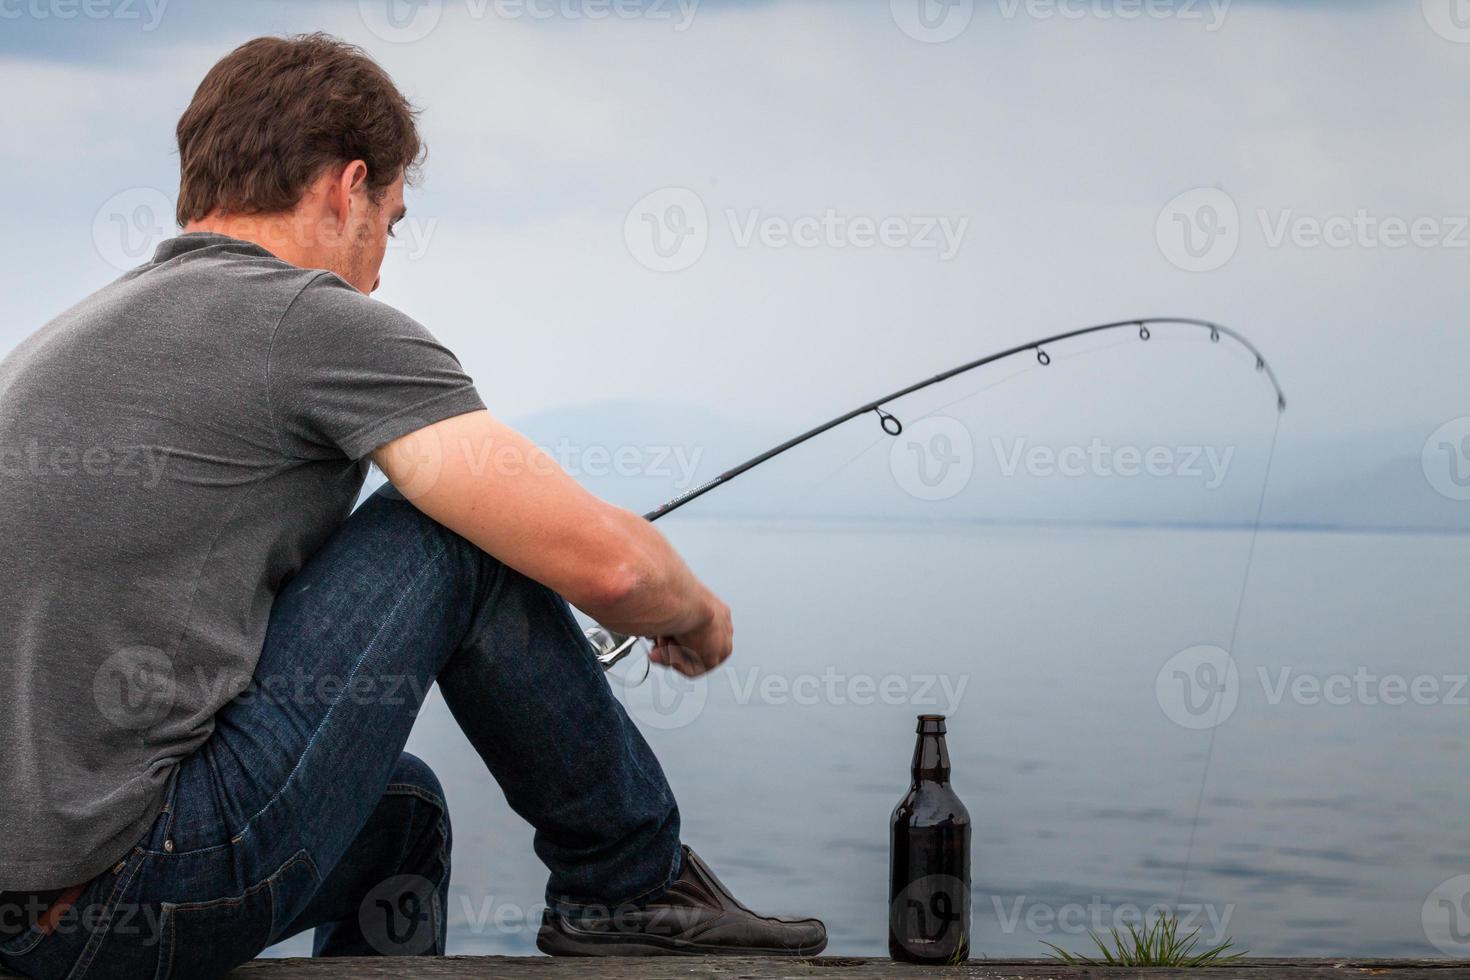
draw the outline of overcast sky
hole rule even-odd
[[[8,93],[0,161],[12,192],[0,223],[7,314],[0,322],[0,351],[149,251],[170,225],[177,174],[172,127],[204,71],[233,46],[258,34],[324,29],[366,46],[420,106],[431,158],[377,295],[421,320],[460,355],[496,413],[514,419],[616,399],[651,401],[784,433],[987,350],[1086,323],[1158,313],[1206,317],[1245,331],[1268,355],[1292,398],[1282,438],[1337,438],[1412,458],[1435,427],[1468,414],[1469,182],[1470,10],[1463,0],[1234,0],[923,0],[743,3],[683,0],[354,0],[206,5],[193,0],[0,0],[0,82]],[[1037,425],[1061,424],[1102,399],[1128,400],[1104,372],[1037,401]],[[1288,475],[1336,464],[1299,458],[1285,463]]]

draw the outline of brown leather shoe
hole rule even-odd
[[[546,910],[536,942],[541,951],[554,956],[739,955],[815,956],[827,946],[826,926],[816,918],[786,919],[758,915],[739,902],[691,849],[686,846],[681,874],[664,896],[641,908],[619,910],[571,918]]]

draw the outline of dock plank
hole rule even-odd
[[[338,978],[423,978],[427,980],[592,980],[799,980],[804,977],[831,980],[879,980],[904,977],[934,977],[949,980],[1107,980],[1140,977],[1158,980],[1201,974],[1199,970],[1069,967],[1050,960],[973,960],[965,964],[939,968],[908,966],[883,959],[822,957],[812,959],[641,957],[588,959],[533,957],[449,957],[436,959],[260,960],[232,972],[230,980],[334,980]],[[1428,960],[1248,959],[1203,970],[1212,980],[1284,978],[1290,980],[1346,980],[1350,977],[1385,977],[1389,980],[1448,980],[1452,977],[1470,978],[1470,962]]]
[[[439,958],[261,959],[241,967],[229,975],[229,980],[528,980],[806,980],[885,980],[927,977],[960,980],[1169,980],[1205,974],[1208,980],[1351,980],[1362,977],[1386,980],[1470,980],[1470,961],[1386,959],[1278,959],[1250,958],[1201,970],[1069,967],[1050,960],[974,960],[955,966],[934,968],[898,964],[882,958],[820,957],[809,959],[712,957],[641,957],[586,959],[537,957],[459,956]],[[0,978],[21,978],[0,968]]]

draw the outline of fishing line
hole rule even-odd
[[[1282,414],[1277,412],[1258,499],[1233,619],[1227,652],[1233,661],[1250,575],[1253,565],[1262,517],[1279,436]],[[1192,864],[1192,859],[1208,776],[1213,758],[1215,743],[1225,699],[1222,691],[1216,700],[1214,717],[1210,727],[1205,760],[1188,840],[1186,855],[1176,902],[1176,909],[1182,902]],[[1237,667],[1237,685],[1239,680]]]

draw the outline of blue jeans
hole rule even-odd
[[[316,955],[443,955],[452,831],[441,787],[427,765],[402,751],[424,697],[436,679],[455,718],[514,807],[535,829],[535,850],[550,870],[547,905],[571,916],[588,907],[639,905],[661,894],[680,871],[679,812],[656,758],[617,700],[563,599],[490,557],[386,489],[364,503],[277,597],[254,682],[216,716],[212,738],[178,767],[153,830],[107,872],[93,881],[49,936],[33,929],[0,947],[0,965],[36,978],[141,978],[199,980],[220,975],[284,938],[314,928]]]

